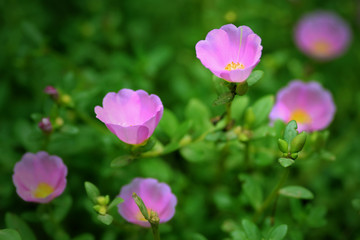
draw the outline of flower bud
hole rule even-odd
[[[97,197],[97,201],[99,205],[104,205],[106,206],[109,202],[110,200],[108,195],[104,196],[99,196]]]
[[[301,151],[302,150],[305,143],[306,142],[307,134],[305,131],[303,131],[295,137],[293,139],[291,142],[290,147],[290,153],[297,153]]]
[[[298,155],[298,153],[293,153],[290,155],[293,160],[297,159]]]
[[[51,133],[53,128],[49,118],[47,117],[44,118],[43,117],[39,123],[38,122],[38,127],[46,134],[47,134]]]
[[[282,139],[278,139],[278,146],[280,151],[284,153],[288,153],[288,143],[284,140]]]
[[[57,89],[52,86],[46,86],[44,90],[44,94],[45,93],[51,97],[52,99],[56,101],[57,99],[58,101],[59,95],[59,94],[57,90]]]

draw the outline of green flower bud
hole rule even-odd
[[[107,211],[107,207],[106,206],[96,205],[92,207],[98,212],[98,213],[102,215],[106,215]]]
[[[241,96],[245,95],[248,90],[248,85],[247,81],[243,82],[238,83],[235,91],[237,95]]]
[[[305,143],[306,142],[307,134],[306,132],[302,132],[292,139],[290,147],[290,153],[296,153],[301,151],[302,150]]]
[[[108,204],[110,200],[108,195],[104,196],[99,196],[97,197],[97,201],[99,205],[106,205]]]
[[[298,156],[298,153],[293,153],[289,156],[291,156],[291,158],[295,160]]]
[[[286,153],[288,153],[288,143],[286,141],[282,139],[278,139],[278,148],[279,148],[281,152]]]

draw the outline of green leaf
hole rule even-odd
[[[247,96],[236,96],[232,102],[231,107],[231,112],[232,118],[236,120],[236,121],[240,121],[242,118],[244,114],[245,110],[249,103],[249,97]]]
[[[11,229],[4,229],[0,230],[0,240],[21,240],[21,237],[19,233],[15,230]]]
[[[257,71],[253,71],[250,75],[246,81],[247,81],[249,87],[257,83],[263,76],[264,72],[261,70],[255,70]]]
[[[296,129],[297,129],[297,124],[295,120],[292,120],[286,125],[284,133],[284,140],[290,145],[292,140],[298,133]]]
[[[227,93],[224,93],[218,96],[217,99],[214,100],[213,105],[214,106],[222,105],[230,102],[234,99],[234,94],[230,92],[225,92]]]
[[[353,199],[352,202],[352,206],[358,211],[360,211],[360,199]]]
[[[314,197],[313,193],[309,190],[303,187],[299,186],[288,186],[279,190],[279,194],[281,194],[281,195],[293,198],[302,199],[313,199]]]
[[[276,227],[274,227],[269,231],[268,238],[265,239],[267,240],[281,240],[286,236],[288,228],[286,224],[283,224]]]
[[[303,148],[307,138],[307,133],[304,131],[303,131],[292,139],[290,147],[290,153],[296,153],[300,152]]]
[[[260,186],[252,177],[240,174],[239,177],[240,181],[244,181],[242,187],[246,196],[249,200],[254,209],[256,210],[260,208],[263,201],[263,195],[262,190]]]
[[[279,158],[278,160],[281,165],[286,168],[290,166],[295,163],[295,161],[289,158]]]
[[[158,126],[157,129],[161,130],[166,133],[168,137],[172,138],[176,132],[179,126],[179,123],[175,115],[169,110],[165,108],[163,114],[161,121],[160,121]]]
[[[180,149],[180,152],[183,158],[184,157],[187,161],[192,162],[208,162],[212,160],[213,159],[217,159],[218,155],[219,157],[219,153],[220,152],[216,151],[215,144],[214,142],[209,142],[201,141],[199,142],[193,143],[186,146]]]
[[[285,140],[281,139],[278,139],[278,147],[280,151],[284,153],[288,153],[288,144]]]
[[[93,184],[87,181],[84,184],[86,192],[88,196],[94,204],[97,204],[97,198],[100,194],[100,192],[98,188]]]
[[[257,226],[252,222],[246,219],[242,220],[242,225],[247,236],[249,240],[261,240],[261,234]]]
[[[54,213],[53,211],[54,218],[57,222],[61,222],[67,215],[72,205],[72,200],[71,196],[67,195],[65,195],[61,197],[56,199],[52,202],[55,208],[54,209]]]
[[[113,207],[117,207],[116,206],[124,201],[122,198],[118,197],[114,198],[116,199],[112,199],[114,200],[109,204],[108,209],[109,210],[113,208]]]
[[[20,235],[22,239],[31,240],[36,240],[36,238],[33,232],[26,222],[16,215],[8,212],[7,214],[6,212],[5,219],[6,227],[9,228],[17,230]]]
[[[140,197],[135,193],[133,193],[132,196],[134,200],[138,207],[139,207],[140,211],[146,220],[149,220],[149,215],[146,207],[144,203]]]
[[[190,120],[186,120],[180,124],[178,128],[175,132],[172,140],[173,142],[177,142],[185,136],[193,125],[193,122]]]
[[[108,214],[104,215],[99,215],[101,214],[97,215],[98,220],[100,221],[106,225],[110,225],[112,223],[113,219],[113,217],[112,216]]]
[[[92,234],[88,233],[84,233],[82,234],[77,236],[72,239],[73,240],[95,240],[95,238]]]
[[[255,128],[262,124],[267,120],[271,110],[274,104],[274,98],[272,95],[268,95],[268,96],[263,97],[258,100],[254,103],[252,107],[255,118],[255,123],[254,121],[253,127]]]
[[[134,158],[133,156],[129,155],[125,155],[117,157],[113,160],[112,161],[110,165],[112,167],[123,167],[128,165]]]
[[[230,235],[231,235],[232,239],[233,240],[248,240],[250,239],[246,236],[245,232],[239,229],[232,231]]]

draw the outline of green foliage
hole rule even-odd
[[[20,234],[15,230],[11,229],[3,229],[1,230],[0,231],[0,240],[21,240]]]
[[[24,221],[18,216],[12,213],[9,213],[9,212],[5,214],[5,219],[6,227],[11,229],[15,229],[19,234],[21,237],[20,239],[36,240],[36,238],[32,230],[25,221]]]
[[[299,186],[288,186],[279,190],[279,194],[281,194],[281,195],[293,198],[304,199],[313,199],[314,197],[313,193],[309,190],[303,187]]]

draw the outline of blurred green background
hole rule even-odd
[[[25,152],[37,152],[42,148],[43,136],[37,125],[40,116],[59,116],[65,121],[60,130],[54,134],[48,148],[49,153],[61,156],[69,169],[67,190],[56,204],[64,205],[63,232],[57,234],[58,239],[104,239],[151,239],[149,231],[127,224],[119,216],[120,227],[110,228],[98,222],[93,215],[83,187],[84,181],[90,181],[98,185],[102,192],[113,197],[134,177],[155,177],[170,184],[179,200],[175,217],[171,222],[162,226],[163,239],[203,239],[201,234],[209,239],[222,239],[230,236],[221,227],[226,219],[241,219],[251,213],[250,209],[239,207],[237,201],[241,201],[241,182],[234,182],[231,188],[226,186],[216,187],[215,182],[221,182],[212,172],[212,168],[205,163],[193,163],[185,161],[176,153],[160,158],[139,160],[124,168],[110,169],[110,162],[122,153],[122,144],[96,118],[93,110],[96,105],[100,105],[106,93],[124,88],[143,89],[160,97],[165,107],[172,110],[180,122],[185,118],[184,110],[190,99],[196,98],[210,108],[212,118],[225,110],[223,106],[211,106],[216,95],[211,72],[202,66],[195,53],[195,44],[206,36],[209,31],[228,23],[250,26],[262,39],[263,51],[261,60],[257,68],[264,71],[264,78],[249,91],[250,103],[267,94],[274,94],[292,79],[316,80],[332,92],[337,108],[335,119],[329,128],[330,136],[326,148],[336,156],[336,161],[316,161],[299,165],[295,170],[293,178],[309,187],[316,194],[312,203],[304,202],[285,203],[283,208],[278,210],[282,223],[289,223],[288,239],[360,239],[359,217],[359,204],[354,199],[360,199],[360,142],[357,135],[359,131],[360,85],[359,79],[360,49],[359,33],[360,21],[360,5],[358,1],[246,0],[142,0],[134,1],[126,0],[32,1],[0,0],[0,111],[0,228],[5,228],[5,212],[11,212],[19,216],[29,224],[39,239],[48,239],[46,232],[38,223],[39,210],[36,204],[25,203],[16,194],[11,178],[13,167]],[[321,63],[311,60],[297,49],[293,40],[293,26],[303,14],[317,9],[325,9],[335,11],[348,22],[353,32],[353,40],[347,52],[338,59]],[[47,85],[52,85],[71,97],[74,107],[70,109],[54,109],[53,101],[42,92]],[[261,173],[270,179],[277,179],[278,168],[267,166]],[[303,208],[301,217],[290,216],[288,209],[292,209],[293,216],[298,206]],[[265,192],[272,190],[270,185]]]

